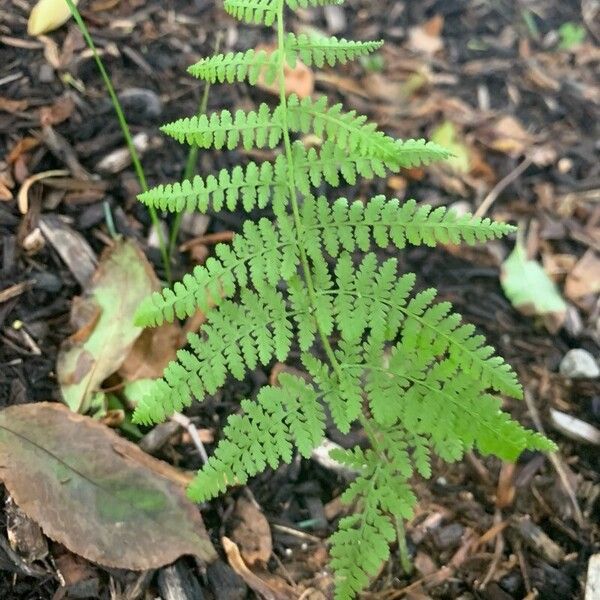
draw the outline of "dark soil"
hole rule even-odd
[[[316,89],[368,115],[397,137],[427,137],[441,122],[452,121],[476,157],[476,165],[466,176],[433,167],[335,193],[361,198],[382,193],[475,210],[489,191],[529,156],[532,161],[521,175],[503,187],[487,215],[523,225],[528,251],[554,273],[561,290],[575,265],[586,253],[600,253],[600,145],[599,29],[587,15],[586,43],[568,52],[559,50],[557,28],[565,22],[583,23],[580,3],[543,0],[533,3],[425,0],[421,2],[348,0],[339,24],[321,10],[300,12],[291,22],[296,31],[308,26],[351,39],[385,39],[382,71],[357,63],[317,78]],[[439,464],[432,481],[417,483],[420,510],[407,531],[417,571],[410,577],[401,573],[395,551],[366,598],[535,598],[551,599],[583,598],[588,557],[600,550],[598,534],[599,447],[578,443],[553,430],[547,412],[553,407],[600,427],[600,380],[569,380],[558,374],[558,365],[569,348],[583,348],[599,357],[600,305],[594,293],[569,301],[568,320],[553,334],[539,318],[520,315],[505,297],[499,281],[499,267],[514,243],[506,239],[483,248],[408,249],[398,256],[403,269],[418,273],[420,287],[434,286],[489,338],[502,356],[515,367],[545,427],[561,447],[558,457],[584,516],[578,523],[564,485],[548,458],[526,452],[510,475],[498,460],[473,456],[458,465]],[[140,188],[130,165],[110,174],[99,170],[101,160],[123,145],[120,130],[95,65],[73,22],[39,41],[26,35],[27,2],[7,0],[0,8],[0,405],[61,399],[54,372],[59,345],[73,332],[69,323],[70,301],[82,291],[76,275],[39,231],[40,219],[56,214],[99,255],[110,239],[105,220],[105,202],[110,207],[117,232],[137,239],[163,278],[159,250],[148,245],[150,218],[135,198]],[[101,0],[83,4],[83,14],[121,96],[134,133],[150,136],[142,162],[150,184],[180,180],[188,150],[159,134],[157,126],[196,111],[203,86],[185,74],[186,67],[214,50],[216,32],[222,32],[226,50],[240,50],[272,41],[271,31],[240,26],[211,1]],[[345,482],[314,462],[298,461],[257,478],[246,490],[237,490],[203,508],[204,520],[219,552],[221,536],[229,531],[236,497],[251,493],[270,521],[275,551],[268,566],[272,577],[296,585],[297,597],[312,587],[328,596],[331,579],[326,573],[326,541],[341,513],[336,502]],[[28,577],[0,547],[0,599],[127,598],[136,575],[94,567],[96,587],[62,587],[50,558],[44,576]],[[243,383],[231,383],[215,397],[189,411],[200,426],[216,433],[242,397],[252,397],[269,378],[270,370],[256,372]],[[201,585],[203,598],[245,597],[245,587],[231,575],[224,562],[206,574],[190,561],[179,561],[176,572]],[[210,93],[210,109],[234,108],[272,99],[267,92],[240,86],[216,86]],[[27,215],[20,214],[16,198],[21,183],[33,173],[66,168],[72,173],[57,185],[33,185]],[[201,464],[187,437],[175,435],[160,456],[192,470]],[[207,173],[248,160],[243,152],[202,152],[198,171]],[[240,214],[212,214],[208,233],[236,231],[246,216]],[[509,133],[506,117],[512,117],[527,139],[505,152],[497,141]],[[40,108],[72,103],[67,116],[44,130]],[[527,514],[544,535],[542,548],[532,546],[519,520]],[[426,31],[442,45],[434,55],[423,54],[413,47]],[[175,278],[189,270],[202,252],[176,255]],[[506,406],[524,424],[535,427],[527,404],[514,402]],[[139,598],[165,594],[159,575],[149,578]],[[543,548],[545,543],[560,545],[564,557],[552,564]],[[360,430],[349,438],[330,437],[343,445],[361,438]],[[476,545],[472,543],[499,524],[506,525]],[[19,293],[6,299],[2,292],[22,283]],[[94,184],[76,185],[88,172]],[[0,536],[5,540],[5,522],[0,511]],[[54,131],[58,144],[47,139]]]

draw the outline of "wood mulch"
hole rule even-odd
[[[315,74],[316,90],[371,116],[392,134],[402,138],[430,136],[441,123],[451,122],[468,152],[471,168],[464,174],[437,166],[414,170],[338,193],[361,198],[380,193],[473,211],[488,203],[487,215],[521,224],[529,254],[544,263],[568,301],[567,319],[552,333],[541,319],[518,314],[500,287],[499,268],[514,244],[510,239],[475,248],[410,248],[398,255],[402,268],[418,273],[420,287],[434,286],[485,334],[519,373],[529,401],[506,406],[525,425],[535,427],[535,417],[561,448],[555,460],[526,452],[515,467],[472,455],[458,465],[437,464],[433,479],[417,482],[419,510],[407,529],[415,571],[403,576],[395,552],[364,598],[556,599],[583,598],[589,558],[599,551],[599,447],[571,439],[553,428],[548,412],[555,408],[600,428],[600,379],[567,379],[557,369],[570,348],[583,348],[597,358],[600,353],[600,305],[593,279],[600,252],[600,47],[600,14],[594,3],[541,0],[534,3],[424,0],[420,2],[348,0],[344,8],[299,12],[291,23],[297,31],[309,27],[350,39],[383,39],[388,43],[375,59]],[[39,40],[26,36],[28,2],[6,0],[0,8],[0,407],[61,398],[54,371],[59,345],[73,332],[69,323],[70,302],[81,292],[79,270],[88,247],[97,257],[107,244],[106,202],[118,233],[138,240],[162,278],[159,250],[149,243],[149,216],[135,198],[140,189],[133,170],[123,154],[123,139],[92,57],[73,22]],[[11,550],[6,531],[6,511],[0,510],[0,598],[20,600],[72,598],[247,598],[256,596],[234,572],[220,542],[223,535],[236,536],[248,505],[261,507],[269,527],[245,535],[271,536],[274,548],[265,568],[256,573],[284,598],[330,598],[326,539],[344,511],[338,500],[345,480],[313,461],[294,461],[203,507],[203,518],[222,560],[205,569],[186,559],[148,575],[89,566],[88,576],[69,587],[62,586],[54,559],[66,552],[52,543],[45,563],[27,565]],[[240,50],[271,41],[269,31],[242,26],[226,16],[217,1],[95,0],[81,4],[83,13],[109,70],[142,151],[145,172],[150,184],[180,180],[187,150],[159,134],[157,126],[196,111],[203,86],[186,75],[186,66],[213,52],[216,32],[221,32],[224,50]],[[243,397],[252,397],[271,375],[269,370],[252,373],[243,383],[229,383],[218,395],[186,413],[218,440],[221,425]],[[214,87],[209,100],[210,109],[244,107],[272,99],[268,92],[241,85]],[[245,218],[244,214],[211,214],[209,222],[187,222],[180,242],[209,233],[226,240]],[[191,470],[201,463],[186,431],[174,429],[156,455]],[[207,173],[245,161],[247,152],[201,152],[198,170]],[[206,258],[213,245],[192,243],[176,256],[175,278]],[[584,23],[587,41],[570,51],[560,51],[558,29],[564,22]],[[61,169],[64,175],[32,185],[25,204],[18,191],[31,175]],[[592,292],[579,294],[570,287],[578,265],[596,264],[582,279]],[[331,431],[330,438],[344,446],[361,438],[360,430],[345,438]]]

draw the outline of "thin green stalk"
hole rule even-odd
[[[74,19],[91,51],[109,95],[129,151],[138,180],[143,191],[147,191],[148,186],[138,153],[135,147],[127,121],[111,80],[98,53],[88,29],[72,0],[65,0]],[[149,207],[149,212],[152,223],[157,232],[161,254],[167,278],[171,282],[171,272],[168,251],[157,212],[154,207]]]
[[[287,121],[287,99],[285,87],[285,51],[284,44],[285,34],[283,18],[285,0],[279,0],[277,11],[277,25],[278,45],[280,56],[278,67],[280,104],[282,111],[282,130],[287,162],[290,166],[288,173],[288,180],[291,204],[295,226],[300,236],[303,230],[297,198],[298,192],[294,175],[292,146]],[[309,296],[313,309],[317,306],[315,289],[306,251],[301,240],[299,250],[304,279],[306,283]],[[339,377],[341,373],[340,367],[327,336],[318,323],[317,328],[324,350],[333,369]]]
[[[199,146],[191,145],[183,175],[184,180],[189,180],[195,175],[199,150]],[[170,235],[168,253],[170,257],[173,255],[175,248],[184,212],[178,212],[173,223]],[[199,104],[197,114],[199,116],[206,113],[211,84],[208,80],[205,85],[203,95]],[[214,53],[218,54],[220,48],[222,36],[222,32],[218,31],[216,35]]]
[[[395,523],[400,563],[403,570],[406,574],[410,574],[412,571],[412,565],[406,539],[406,534],[402,518],[398,518],[395,514],[393,518]]]

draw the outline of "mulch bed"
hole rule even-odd
[[[383,181],[361,183],[351,198],[386,193],[474,211],[495,185],[509,175],[487,215],[523,225],[529,254],[540,256],[561,287],[582,256],[600,252],[599,67],[598,29],[587,29],[587,43],[569,53],[558,51],[556,30],[565,21],[594,23],[578,4],[543,0],[534,4],[428,0],[417,2],[347,0],[345,11],[301,11],[291,24],[297,29],[308,26],[351,39],[384,39],[383,66],[353,64],[316,78],[316,89],[377,120],[385,130],[401,138],[428,136],[442,121],[454,122],[477,165],[466,175],[438,168],[414,169]],[[559,461],[565,477],[543,456],[525,452],[514,470],[498,461],[471,456],[459,465],[439,464],[431,481],[417,483],[420,510],[407,530],[416,570],[410,577],[401,573],[395,552],[365,598],[538,598],[550,599],[583,598],[588,558],[598,550],[599,447],[581,444],[553,431],[546,415],[553,407],[600,426],[600,386],[597,380],[568,380],[558,373],[559,362],[570,348],[583,348],[598,357],[600,346],[600,308],[597,295],[571,300],[567,321],[553,334],[540,319],[520,315],[506,298],[499,283],[499,267],[513,245],[509,239],[482,248],[408,249],[398,256],[402,269],[417,272],[420,287],[434,286],[488,337],[518,373],[545,428],[560,445]],[[149,217],[135,198],[140,186],[127,160],[108,173],[105,158],[124,146],[120,131],[94,63],[74,23],[40,40],[26,36],[27,3],[11,0],[0,11],[0,407],[61,398],[54,372],[58,347],[70,335],[69,314],[72,299],[82,291],[76,275],[43,232],[44,219],[60,217],[64,226],[77,234],[99,255],[109,239],[105,218],[107,201],[118,233],[137,239],[162,277],[159,250],[149,245]],[[143,164],[150,184],[179,180],[186,160],[186,149],[159,135],[158,125],[195,112],[203,87],[184,73],[188,65],[213,52],[216,31],[223,31],[223,48],[236,51],[266,42],[269,31],[242,26],[226,16],[217,1],[97,0],[83,5],[83,13],[114,81],[135,135],[145,134]],[[203,517],[216,547],[235,524],[236,501],[242,497],[259,504],[271,525],[274,552],[267,566],[272,578],[314,592],[313,599],[327,597],[332,579],[326,572],[326,540],[342,510],[337,500],[345,481],[313,462],[301,461],[260,476],[244,490],[235,490],[203,508]],[[191,598],[255,597],[230,569],[225,555],[206,572],[187,559],[139,584],[138,597],[132,591],[140,575],[94,567],[95,588],[71,589],[67,597],[120,598],[167,596],[172,579],[181,582]],[[50,563],[46,574],[28,578],[6,551],[5,518],[0,511],[0,599],[62,598],[63,591]],[[242,383],[230,383],[217,396],[189,410],[198,425],[215,433],[243,397],[252,397],[269,378],[270,371],[256,371]],[[216,86],[210,94],[209,109],[235,108],[273,99],[267,92],[242,86]],[[179,431],[158,454],[191,470],[201,464],[189,439]],[[33,185],[25,215],[18,210],[18,188],[31,174],[56,169],[70,171],[53,185]],[[243,152],[203,152],[198,171],[209,173],[248,159]],[[211,215],[207,233],[236,231],[246,216],[237,213]],[[179,277],[211,249],[195,247],[176,256],[175,277]],[[506,405],[525,425],[534,426],[531,413],[524,402]],[[348,438],[330,436],[340,444],[353,443],[362,436],[358,430]],[[579,519],[567,495],[574,492],[583,517]],[[527,156],[529,161],[522,173],[509,180]],[[181,242],[195,234],[188,229]]]

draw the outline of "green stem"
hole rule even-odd
[[[410,574],[412,571],[412,565],[406,539],[406,534],[402,518],[395,516],[393,518],[395,523],[398,545],[400,563],[402,568],[406,574]]]
[[[87,27],[72,0],[65,0],[73,17],[93,55],[95,61],[109,95],[130,154],[134,169],[143,192],[148,190],[148,186],[138,153],[135,147],[127,121],[111,80],[98,53],[95,45]],[[153,206],[148,208],[152,223],[157,232],[161,254],[167,278],[171,282],[171,273],[169,257],[167,247],[157,212]]]
[[[191,145],[183,175],[184,180],[189,180],[195,175],[199,150],[198,145]],[[183,215],[183,211],[177,213],[171,229],[168,252],[170,257],[173,255],[177,241]],[[197,110],[198,116],[206,113],[211,84],[208,80],[205,85],[202,97]],[[222,32],[220,30],[216,35],[214,51],[216,55],[220,48],[222,36]]]
[[[294,222],[300,239],[302,235],[303,230],[298,203],[298,192],[294,175],[292,147],[287,118],[287,99],[285,87],[285,50],[284,43],[285,35],[283,15],[285,0],[278,0],[277,13],[277,24],[278,46],[280,54],[278,67],[280,104],[282,111],[282,123],[283,137],[287,162],[290,167],[288,173],[288,182],[290,193],[290,198]],[[317,300],[314,284],[305,248],[301,240],[298,245],[304,279],[306,283],[309,297],[313,310],[316,310]],[[324,350],[333,369],[339,377],[342,373],[339,364],[326,334],[318,322],[317,328]]]

